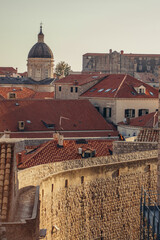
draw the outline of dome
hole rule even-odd
[[[50,48],[43,42],[37,42],[31,49],[28,55],[28,58],[53,58],[53,54]]]
[[[51,50],[47,45],[47,44],[44,43],[44,34],[42,32],[42,26],[40,26],[40,33],[38,35],[38,41],[31,49],[28,55],[28,58],[53,58],[53,54]]]

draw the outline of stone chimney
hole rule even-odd
[[[11,130],[10,132],[7,128],[5,131],[4,129],[4,133],[3,138],[10,138],[10,136]]]
[[[109,51],[110,55],[112,53],[112,49],[110,49]]]
[[[59,147],[63,147],[64,137],[64,136],[59,134],[58,139],[58,145]]]
[[[159,98],[158,111],[158,129],[159,133],[158,144],[158,158],[157,173],[157,185],[158,201],[158,205],[160,205],[160,66],[159,68],[159,75],[158,73],[159,77],[159,95],[158,100]]]

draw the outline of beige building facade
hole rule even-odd
[[[153,99],[147,99],[143,98],[139,99],[127,99],[129,98],[120,99],[116,98],[118,99],[112,98],[114,99],[98,98],[100,97],[94,98],[89,98],[85,97],[83,98],[88,99],[103,116],[105,119],[116,124],[122,121],[127,118],[139,117],[139,111],[142,110],[148,110],[148,113],[155,112],[158,108],[158,100],[157,98]],[[80,97],[81,99],[84,97]]]

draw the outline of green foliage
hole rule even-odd
[[[71,72],[71,67],[66,63],[63,61],[60,62],[56,65],[55,72],[57,76],[65,76],[69,75],[70,70]]]

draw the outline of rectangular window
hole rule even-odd
[[[15,99],[16,98],[16,94],[14,93],[9,93],[9,99]]]
[[[61,86],[59,86],[59,91],[61,91]]]
[[[78,87],[75,87],[75,91],[77,94],[78,90]]]
[[[103,108],[103,117],[106,118],[107,116],[107,118],[111,117],[111,108],[107,107],[108,108]]]
[[[135,109],[125,109],[125,118],[131,118],[135,117]]]
[[[71,87],[70,90],[70,92],[73,92],[73,87]]]
[[[138,116],[141,116],[149,113],[149,109],[139,109]]]

